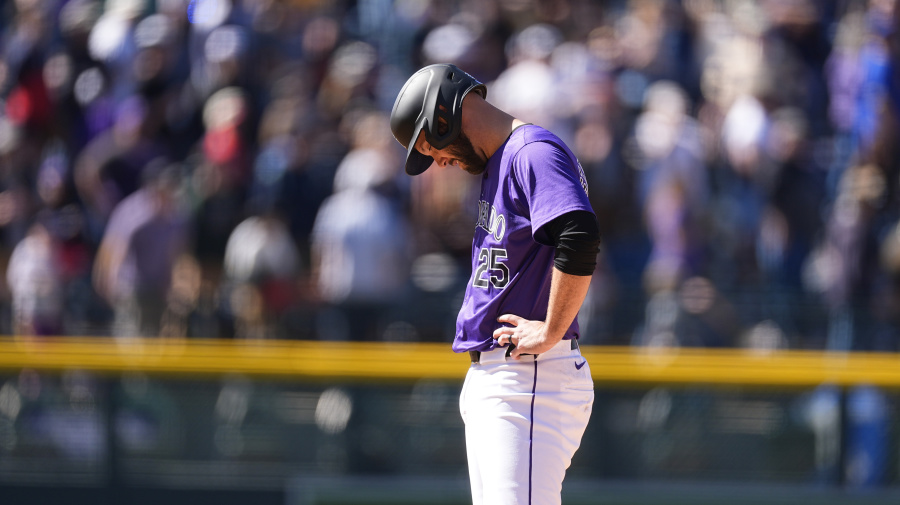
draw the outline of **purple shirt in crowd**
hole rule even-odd
[[[473,350],[486,351],[498,346],[492,336],[494,330],[503,325],[496,320],[502,314],[511,313],[529,320],[546,320],[555,247],[541,228],[556,217],[571,211],[593,211],[588,199],[586,182],[583,171],[575,156],[561,140],[549,131],[537,126],[526,125],[517,128],[488,161],[482,183],[472,250],[472,274],[457,321],[453,350],[458,353]],[[565,339],[578,338],[577,316],[566,333]]]

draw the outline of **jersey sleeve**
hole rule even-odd
[[[582,168],[577,160],[569,151],[552,142],[546,141],[529,142],[519,150],[513,161],[514,182],[521,203],[527,206],[527,214],[530,218],[533,238],[543,245],[553,245],[541,230],[543,226],[555,218],[568,212],[580,210],[594,213],[588,198],[587,187]]]

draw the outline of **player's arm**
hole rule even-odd
[[[596,262],[600,239],[599,228],[595,214],[585,211],[574,211],[560,216],[545,225],[543,230],[556,249],[546,321],[531,321],[514,314],[502,314],[497,320],[514,326],[496,329],[494,336],[501,344],[512,343],[516,345],[510,356],[517,358],[519,354],[539,354],[548,350],[561,340],[577,315],[587,293]]]

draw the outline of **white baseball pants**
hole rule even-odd
[[[579,446],[591,413],[594,396],[593,383],[588,365],[578,349],[571,349],[571,341],[563,340],[549,351],[538,356],[521,356],[521,360],[506,357],[504,348],[481,354],[480,363],[473,363],[466,376],[460,398],[460,410],[465,426],[467,455],[473,501],[473,505],[558,505],[561,501],[562,482],[572,457]]]

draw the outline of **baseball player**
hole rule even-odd
[[[440,167],[454,166],[481,178],[481,191],[475,215],[472,254],[472,274],[457,321],[453,351],[468,352],[472,360],[460,397],[460,409],[465,425],[467,456],[474,505],[559,504],[562,482],[588,422],[594,397],[590,368],[579,352],[577,314],[585,297],[596,262],[600,231],[587,194],[588,189],[581,166],[569,148],[551,132],[513,117],[486,101],[487,87],[454,65],[440,64],[424,67],[408,79],[396,98],[391,115],[392,134],[408,151],[405,166],[407,174],[418,175],[434,164]]]

